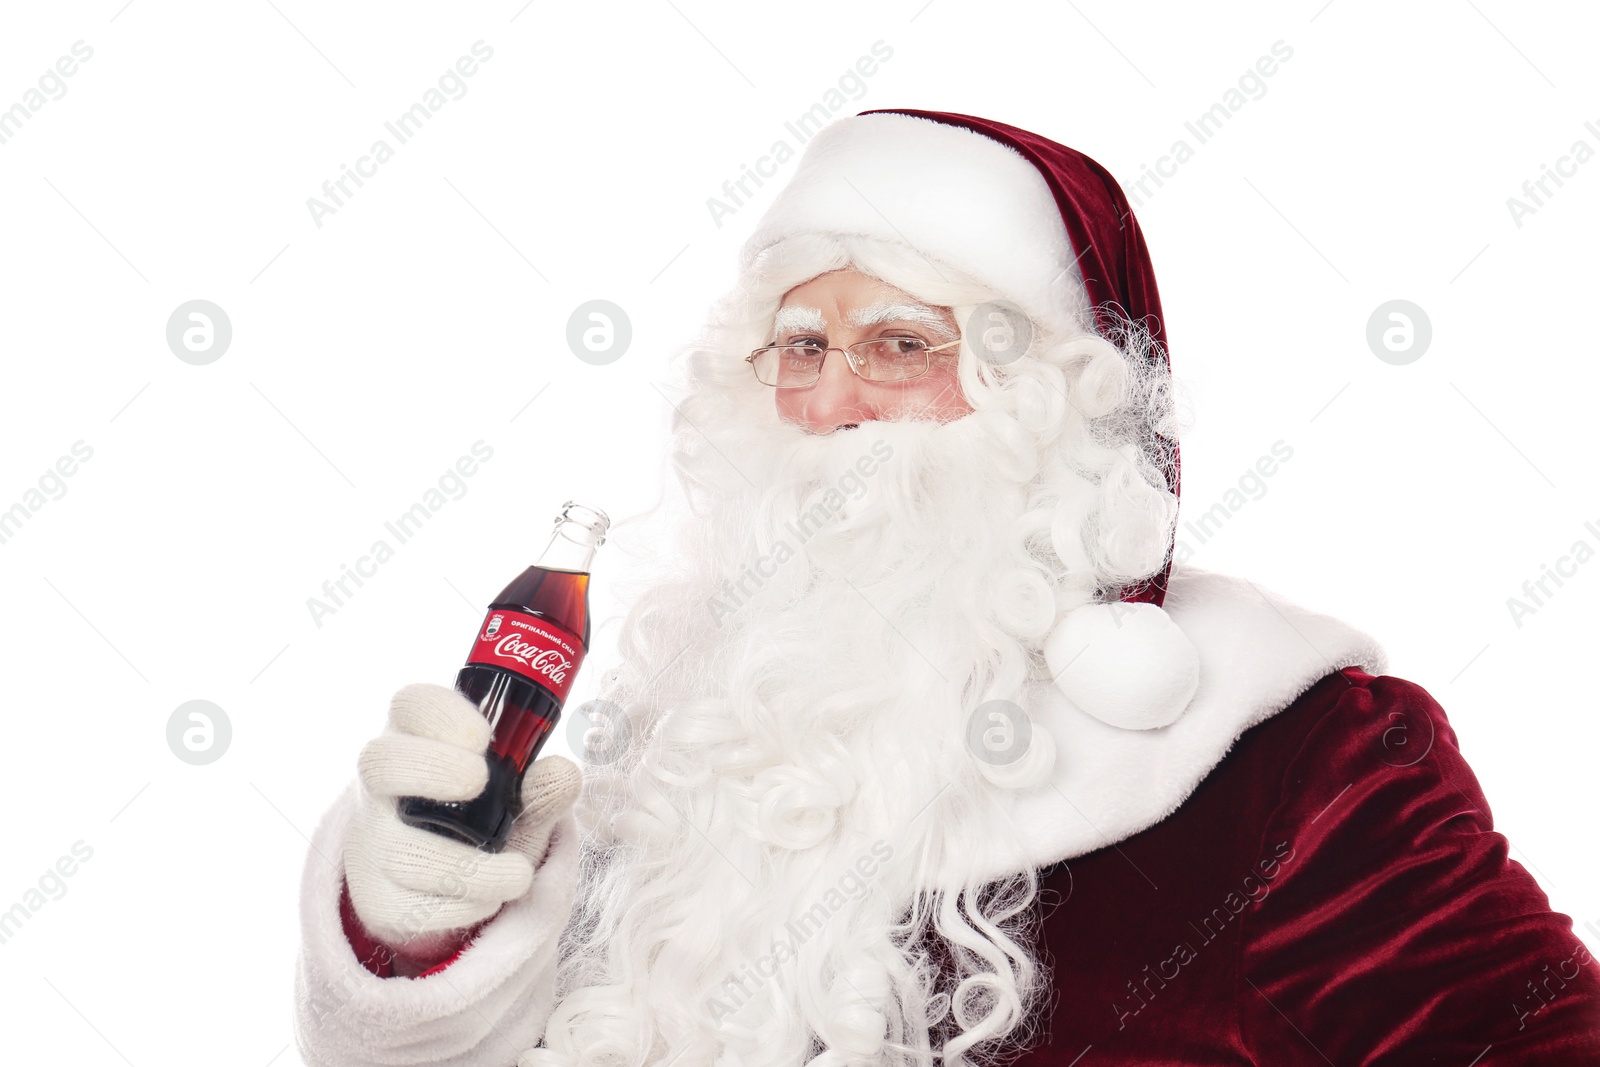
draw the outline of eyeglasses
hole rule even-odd
[[[761,384],[781,388],[807,387],[819,380],[826,354],[838,350],[844,355],[847,367],[860,378],[877,383],[910,380],[926,374],[930,367],[929,354],[959,345],[960,339],[932,347],[915,337],[890,337],[859,342],[844,348],[825,348],[809,344],[766,346],[755,350],[746,358]]]

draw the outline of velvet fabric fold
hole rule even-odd
[[[1110,846],[1041,871],[1041,939],[1053,968],[1054,1002],[1042,1040],[1017,1062],[1018,1067],[1125,1065],[1382,1067],[1600,1064],[1600,967],[1525,868],[1513,858],[1442,709],[1420,685],[1351,668],[1328,675],[1282,712],[1246,732],[1179,810],[1157,825]]]

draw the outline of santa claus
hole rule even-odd
[[[604,685],[584,769],[557,755],[535,763],[510,847],[493,855],[401,823],[397,797],[468,800],[484,787],[488,725],[473,705],[443,686],[410,685],[394,696],[388,728],[361,753],[358,777],[320,824],[304,872],[296,1034],[306,1063],[324,1065],[831,1067],[848,1064],[1539,1065],[1600,1062],[1600,967],[1508,850],[1441,709],[1420,686],[1385,674],[1385,655],[1370,636],[1251,584],[1173,559],[1179,471],[1173,398],[1159,297],[1142,234],[1117,183],[1089,158],[1029,132],[967,115],[871,110],[818,132],[744,251],[742,278],[686,353],[672,452],[682,503],[617,530],[666,566],[636,594]]]

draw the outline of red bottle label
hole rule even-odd
[[[549,689],[563,705],[586,652],[578,636],[546,619],[513,610],[496,609],[489,611],[466,662],[504,668]]]

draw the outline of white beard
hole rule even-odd
[[[975,759],[973,711],[989,700],[1023,701],[1022,684],[1041,669],[1037,646],[1062,606],[1089,600],[1094,583],[1050,553],[1051,521],[1074,479],[1041,488],[1039,443],[1010,417],[983,411],[949,423],[871,422],[824,436],[753,423],[720,431],[696,473],[702,490],[668,536],[639,534],[644,552],[676,564],[676,575],[651,583],[628,616],[621,636],[624,665],[607,676],[602,696],[622,710],[633,739],[613,762],[590,763],[578,814],[585,831],[586,862],[546,1048],[523,1062],[705,1065],[931,1063],[943,1031],[949,1064],[975,1043],[1025,1022],[1044,978],[1024,937],[1035,880],[1019,843],[1017,877],[980,899],[960,844],[945,831],[957,816],[1010,833],[994,802],[1001,790],[1035,784],[1050,774],[1056,754],[1042,729],[1015,763]],[[941,973],[925,952],[953,933],[960,974]],[[1002,931],[974,926],[979,907]]]

